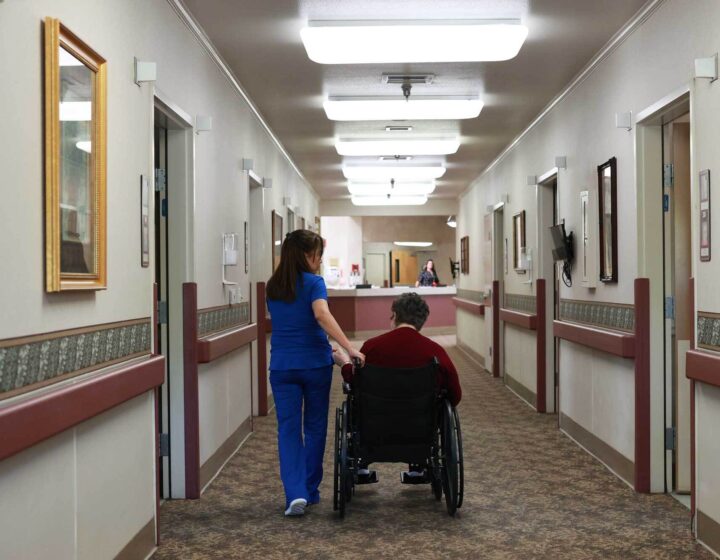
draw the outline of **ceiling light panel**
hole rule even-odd
[[[402,196],[414,196],[431,194],[435,189],[435,182],[413,183],[395,183],[393,186],[390,182],[382,183],[370,183],[350,182],[348,185],[348,190],[352,195],[367,196],[381,196],[391,194]]]
[[[428,247],[433,245],[433,242],[411,241],[393,241],[394,245],[400,246],[417,247]]]
[[[347,156],[381,156],[386,155],[391,156],[396,155],[400,156],[446,155],[457,153],[460,143],[457,138],[437,138],[433,139],[394,139],[372,140],[338,139],[335,144],[338,155]]]
[[[440,166],[343,166],[343,173],[346,178],[355,181],[364,181],[368,182],[389,181],[393,179],[400,182],[405,181],[428,181],[439,178],[445,173],[446,169]]]
[[[301,37],[309,58],[320,64],[401,63],[462,62],[507,60],[516,57],[526,38],[529,30],[517,19],[497,20],[432,20],[410,21],[397,20],[379,21],[311,21],[301,31]]]
[[[483,103],[478,97],[462,96],[412,96],[409,100],[395,95],[394,97],[331,97],[323,103],[328,119],[336,121],[406,120],[443,120],[468,119],[477,117],[483,107]]]
[[[354,196],[351,197],[352,203],[357,206],[390,206],[413,205],[422,205],[426,203],[428,199],[426,195],[420,196]]]

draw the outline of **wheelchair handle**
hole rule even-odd
[[[360,359],[356,357],[354,357],[353,356],[352,361],[354,368],[358,369],[361,367],[362,363]]]

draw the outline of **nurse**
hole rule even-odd
[[[329,396],[332,378],[333,358],[328,335],[347,351],[348,355],[364,361],[364,356],[353,347],[329,311],[324,280],[318,273],[323,252],[323,239],[315,233],[307,230],[297,230],[288,234],[282,246],[280,263],[267,284],[267,302],[272,322],[270,381],[274,397],[278,424],[278,442],[281,477],[286,495],[285,516],[302,516],[308,504],[318,503],[320,498],[318,488],[322,479],[322,467],[328,420]]]

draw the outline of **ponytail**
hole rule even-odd
[[[308,230],[297,230],[287,234],[281,248],[281,256],[279,265],[267,282],[267,298],[273,300],[281,300],[289,303],[295,300],[297,281],[303,272],[312,272],[309,268],[307,261],[307,255],[319,252],[321,256],[324,248],[323,240],[319,235]]]

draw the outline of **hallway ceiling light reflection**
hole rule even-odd
[[[435,190],[435,184],[433,180],[432,182],[414,183],[396,183],[393,185],[389,183],[370,183],[350,182],[348,185],[348,190],[352,195],[379,196],[391,194],[400,196],[417,195],[427,195],[431,193]]]
[[[393,244],[397,246],[420,247],[427,247],[432,246],[433,242],[410,241],[394,241]]]
[[[517,19],[489,19],[485,20],[436,20],[338,21],[311,21],[299,32],[309,58],[315,62],[324,64],[399,63],[466,62],[509,60],[516,56],[527,37],[528,29]]]
[[[389,206],[412,205],[422,205],[426,203],[428,199],[427,195],[416,196],[361,196],[353,195],[351,198],[352,203],[357,206]]]
[[[446,168],[441,166],[343,166],[343,173],[346,178],[352,181],[361,181],[372,182],[389,181],[393,179],[399,182],[406,181],[428,181],[439,178],[444,175]]]
[[[336,141],[335,146],[339,155],[346,156],[408,156],[447,155],[457,153],[461,142],[456,138],[435,138],[433,139],[394,139],[370,140],[340,139]]]
[[[81,102],[60,102],[59,121],[92,121],[92,103],[83,101]]]
[[[480,113],[483,107],[483,103],[478,97],[464,96],[412,96],[407,101],[404,97],[396,96],[390,97],[330,97],[324,103],[324,108],[328,119],[336,121],[409,120],[451,120],[476,118]]]

